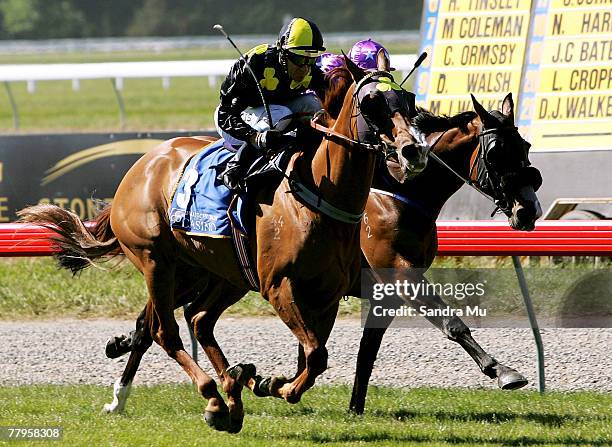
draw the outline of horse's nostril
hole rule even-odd
[[[411,159],[418,157],[418,151],[416,145],[412,144],[409,144],[402,147],[401,152],[404,158]]]

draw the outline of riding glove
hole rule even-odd
[[[260,149],[264,149],[269,151],[273,151],[281,148],[290,143],[294,141],[295,138],[289,135],[286,135],[279,131],[275,129],[259,132],[255,135],[255,139],[254,144]]]

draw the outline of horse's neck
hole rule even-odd
[[[312,181],[324,199],[344,211],[356,213],[362,212],[365,206],[372,180],[374,169],[374,157],[372,153],[356,147],[347,147],[347,143],[340,144],[324,138],[312,159],[311,168]],[[340,113],[333,126],[333,130],[350,138],[354,139],[357,132],[355,106],[353,99],[354,85],[347,91]]]
[[[426,208],[433,220],[436,219],[447,200],[464,185],[453,173],[436,161],[430,158],[426,170],[415,178],[398,187],[398,193],[408,199],[417,202],[421,207]],[[451,132],[460,131],[456,129],[451,129],[444,134],[434,149],[439,157],[464,178],[468,178],[472,159],[477,147],[477,141],[469,134],[457,139]],[[434,142],[440,133],[427,136],[429,142],[430,136]]]

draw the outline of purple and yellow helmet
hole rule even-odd
[[[319,56],[317,59],[316,65],[325,73],[329,73],[332,69],[345,66],[345,62],[343,56],[332,53],[326,52]]]
[[[377,70],[377,52],[382,49],[389,60],[390,58],[388,51],[380,44],[370,39],[362,40],[355,43],[349,52],[348,56],[356,65],[365,70]],[[390,69],[394,71],[394,68]]]

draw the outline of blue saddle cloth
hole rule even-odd
[[[169,212],[171,227],[191,235],[199,235],[213,237],[231,237],[231,224],[227,213],[233,193],[220,181],[216,179],[217,174],[222,171],[228,161],[234,154],[223,146],[223,140],[221,139],[206,146],[188,161],[174,191]],[[239,198],[236,206],[232,213],[235,222],[239,223],[243,232],[245,228],[245,221],[243,201]]]

